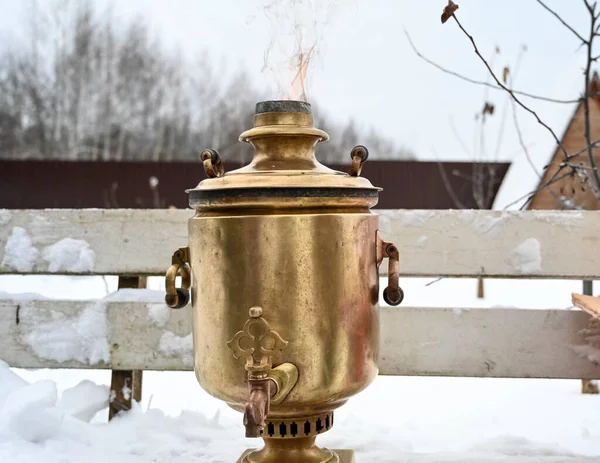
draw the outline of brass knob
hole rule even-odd
[[[224,168],[218,151],[211,149],[206,149],[201,154],[201,159],[206,173],[209,178],[213,178],[220,177],[224,175]]]
[[[352,166],[351,167],[350,175],[356,177],[360,175],[362,168],[363,163],[368,159],[369,154],[368,150],[365,146],[361,145],[356,145],[351,151]]]

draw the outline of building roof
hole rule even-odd
[[[0,160],[0,208],[17,209],[66,208],[149,208],[174,206],[185,209],[189,203],[185,189],[194,187],[206,176],[200,162],[132,162],[6,161]],[[383,188],[377,208],[386,209],[442,209],[479,208],[472,180],[475,171],[493,179],[488,202],[491,204],[510,164],[505,163],[389,161],[369,161],[364,165],[361,175],[369,179],[373,185]],[[329,165],[332,169],[349,172],[349,165]],[[153,176],[159,181],[154,192],[150,187],[150,180]],[[241,166],[225,163],[226,170],[230,171]]]

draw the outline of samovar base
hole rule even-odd
[[[285,439],[265,439],[265,447],[259,450],[255,449],[249,449],[241,456],[237,463],[354,463],[354,451],[350,450],[331,450],[317,447],[315,443],[315,437],[309,437],[305,438]]]

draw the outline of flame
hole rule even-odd
[[[296,65],[292,67],[292,73],[295,67],[296,72],[294,77],[291,82],[286,99],[293,100],[307,101],[306,86],[308,69],[316,44],[306,52],[301,52],[297,54]]]
[[[264,0],[263,12],[271,26],[271,35],[270,40],[265,50],[261,72],[269,72],[274,78],[278,93],[282,99],[307,101],[307,86],[308,70],[318,52],[323,40],[323,34],[333,14],[335,4],[335,0]]]

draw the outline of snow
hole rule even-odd
[[[48,298],[38,293],[11,293],[0,291],[0,299],[5,299],[22,301],[41,300],[49,299]]]
[[[1,209],[0,210],[0,226],[2,226],[6,225],[10,222],[12,218],[12,214],[9,210]]]
[[[42,257],[49,265],[48,270],[53,273],[61,271],[74,272],[90,272],[93,270],[95,261],[95,252],[91,249],[86,241],[70,238],[65,238],[52,245],[47,247],[43,250]]]
[[[156,325],[160,327],[164,327],[168,321],[170,316],[170,308],[166,304],[162,303],[163,304],[147,304],[148,316]]]
[[[538,211],[533,215],[522,212],[518,215],[522,217],[526,217],[530,220],[542,221],[557,226],[561,226],[569,230],[577,227],[584,218],[583,211],[555,211],[549,210],[547,211]]]
[[[21,306],[22,320],[20,327],[22,341],[31,347],[33,351],[39,358],[53,360],[60,362],[75,360],[93,365],[102,362],[108,362],[110,358],[110,349],[108,339],[108,326],[106,318],[106,312],[107,306],[105,301],[89,302],[85,309],[70,317],[63,313],[52,310],[43,311],[26,303]]]
[[[83,380],[75,386],[67,389],[62,394],[62,396],[57,403],[57,407],[64,413],[86,422],[90,422],[98,411],[107,407],[109,398],[110,388],[105,385],[98,385],[91,381],[87,380]]]
[[[32,270],[36,262],[39,252],[33,245],[30,237],[25,229],[21,227],[14,227],[11,234],[7,240],[4,251],[4,256],[1,265],[9,269],[15,270],[19,272],[28,272]]]
[[[165,355],[171,357],[180,357],[186,366],[193,366],[193,339],[192,334],[185,336],[178,336],[171,332],[167,332],[162,335],[159,344],[159,351]]]
[[[336,411],[336,423],[331,430],[318,438],[318,444],[332,448],[353,448],[357,453],[357,462],[432,463],[486,462],[527,463],[578,463],[598,461],[600,454],[600,397],[580,395],[580,381],[450,378],[378,377],[372,385]],[[17,454],[19,463],[77,463],[84,461],[91,463],[136,463],[159,462],[180,463],[212,463],[233,462],[247,448],[261,445],[259,440],[245,438],[241,415],[200,389],[193,372],[144,372],[144,399],[134,409],[107,423],[106,401],[99,400],[110,380],[110,371],[40,370],[34,371],[12,370],[0,364],[0,420],[10,414],[12,426],[0,425],[0,461],[12,461]],[[70,393],[69,407],[64,405],[64,396],[74,385],[76,394]],[[97,386],[88,382],[80,386],[81,377],[92,377]],[[12,377],[12,387],[3,389],[7,377]],[[4,408],[16,398],[19,406]],[[90,404],[86,414],[79,412]]]
[[[397,210],[395,211],[388,211],[387,216],[380,216],[380,222],[383,220],[385,223],[389,220],[399,221],[402,224],[408,226],[419,226],[425,224],[429,220],[435,216],[435,211],[419,210]],[[394,215],[392,220],[391,215]]]
[[[376,462],[456,463],[460,462],[579,463],[597,461],[600,454],[600,397],[580,395],[581,381],[513,379],[378,377],[373,384],[337,411],[334,429],[318,438],[321,446],[356,449],[358,463]],[[241,415],[200,389],[193,372],[144,372],[144,395],[140,406],[108,423],[106,405],[109,398],[110,371],[96,370],[12,370],[0,362],[0,461],[13,461],[16,454],[20,463],[80,463],[141,463],[169,461],[175,463],[219,463],[236,460],[245,448],[261,445],[258,441],[244,438]],[[566,308],[570,306],[570,292],[581,291],[581,282],[549,280],[485,280],[485,298],[477,299],[477,279],[443,279],[435,283],[425,278],[401,278],[406,294],[405,306],[459,307],[453,311],[458,318],[467,307],[485,307]],[[163,301],[164,278],[148,278],[149,290],[124,289],[105,295],[116,290],[117,278],[54,276],[0,276],[0,288],[18,293],[35,291],[46,297],[94,298],[87,310],[100,307],[108,301],[142,301],[153,307],[149,315],[158,326],[168,314]],[[94,341],[106,340],[82,329],[89,326],[76,317],[72,319],[72,330],[65,337],[82,346],[71,349],[54,329],[52,316],[49,312],[26,329],[40,335],[50,333],[59,341],[55,350],[46,344],[41,346],[46,353],[73,357],[78,350],[91,352]],[[192,337],[166,332],[159,347],[164,354],[182,357],[188,365],[192,364]],[[20,405],[4,410],[10,401]],[[28,310],[25,299],[21,310]],[[381,289],[387,284],[383,277]]]
[[[597,348],[591,345],[576,345],[571,347],[574,352],[582,358],[586,359],[597,364],[600,364],[600,349]]]
[[[529,238],[524,241],[508,256],[507,261],[515,270],[521,274],[530,274],[539,273],[541,270],[541,247],[539,241],[534,238]]]
[[[501,227],[508,217],[508,214],[502,214],[496,217],[490,216],[483,216],[476,210],[462,210],[457,212],[460,216],[463,222],[472,224],[477,233],[482,234],[497,234],[501,229]]]
[[[111,302],[162,302],[168,308],[164,302],[165,296],[165,292],[151,289],[144,289],[122,288],[105,296],[103,300]]]

